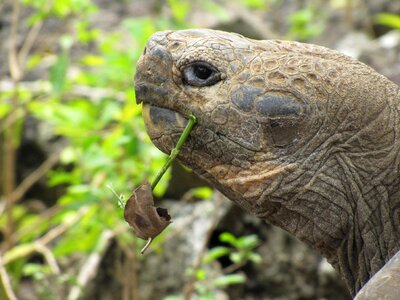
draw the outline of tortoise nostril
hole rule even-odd
[[[147,47],[145,47],[143,53],[143,55],[145,55],[147,51]]]
[[[151,54],[161,60],[166,60],[169,56],[169,55],[165,48],[163,47],[158,46],[151,50]]]

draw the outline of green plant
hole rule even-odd
[[[226,246],[218,246],[211,249],[203,256],[201,266],[195,269],[189,270],[189,274],[193,276],[194,275],[195,280],[194,284],[196,293],[199,297],[199,299],[214,299],[215,297],[214,292],[219,289],[223,289],[231,285],[242,284],[246,282],[246,277],[244,273],[236,272],[250,262],[257,264],[261,262],[261,258],[259,254],[255,252],[255,248],[261,243],[256,235],[251,235],[239,237],[235,237],[232,233],[224,232],[219,237],[220,241],[226,244]],[[221,270],[221,275],[216,276],[209,272],[211,265],[216,263],[217,260],[225,256],[229,257],[232,264]]]
[[[270,1],[271,3],[271,0],[241,0],[242,5],[246,6],[253,9],[265,9],[267,6]]]
[[[387,13],[379,13],[381,14],[377,14],[374,19],[376,24],[383,25],[391,28],[400,30],[400,15],[393,14]]]
[[[316,11],[310,8],[305,8],[297,11],[289,17],[289,26],[288,37],[292,39],[296,39],[301,41],[305,41],[311,38],[318,36],[323,30],[323,22],[320,17],[317,13]]]
[[[253,251],[258,246],[260,242],[257,235],[251,235],[239,237],[236,237],[232,234],[228,232],[224,232],[219,237],[220,241],[229,245],[229,247],[225,246],[221,246],[213,248],[205,255],[204,260],[205,263],[209,263],[224,256],[228,255],[230,259],[233,263],[229,270],[233,268],[238,268],[248,262],[259,263],[261,262],[261,258],[258,254]]]
[[[187,0],[167,0],[167,2],[171,10],[172,15],[174,19],[178,24],[182,24],[185,22],[186,18],[192,7],[191,1]]]

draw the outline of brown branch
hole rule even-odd
[[[22,199],[26,192],[38,181],[52,168],[56,165],[59,160],[60,153],[54,153],[48,157],[46,161],[43,162],[40,166],[21,182],[17,188],[8,196],[6,196],[7,200],[13,204],[17,202]]]
[[[221,270],[221,273],[224,274],[229,274],[234,272],[246,265],[248,262],[246,259],[245,261],[238,263],[232,264],[228,266]]]
[[[18,57],[18,61],[19,65],[22,70],[21,72],[23,73],[25,68],[25,63],[28,56],[33,46],[34,42],[35,42],[40,31],[42,27],[43,23],[41,20],[32,26],[30,30],[28,33],[23,45],[22,46],[19,52]]]
[[[6,225],[4,231],[4,238],[3,251],[10,248],[14,245],[13,236],[14,229],[13,208],[13,202],[9,200],[9,195],[15,190],[16,166],[15,160],[16,156],[16,145],[17,129],[15,125],[14,126],[10,126],[4,135],[4,152],[2,165],[3,167],[1,171],[4,177],[2,189],[6,199],[5,205]],[[20,7],[20,1],[13,1],[11,28],[9,39],[10,39],[10,45],[8,54],[9,64],[9,69],[13,82],[13,94],[11,100],[11,109],[12,111],[17,109],[18,97],[18,82],[21,78],[21,71],[18,64],[17,51],[17,45],[16,45]]]
[[[0,134],[8,128],[12,127],[23,115],[24,117],[24,111],[20,109],[16,109],[8,115],[5,119],[0,121]]]
[[[3,250],[9,249],[13,244],[12,236],[14,231],[13,210],[13,203],[10,199],[9,195],[13,193],[15,185],[15,158],[16,154],[15,149],[15,133],[16,129],[14,125],[5,132],[4,139],[5,144],[4,149],[3,161],[2,166],[3,166],[2,171],[4,177],[3,186],[3,192],[6,198],[5,205],[6,225],[4,231],[4,246]]]
[[[4,269],[3,260],[0,254],[0,274],[1,282],[8,300],[17,300],[17,298],[15,294],[12,289],[10,279],[5,268]]]
[[[9,251],[4,253],[3,258],[3,265],[6,265],[11,262],[17,259],[31,255],[33,253],[37,252],[37,245],[46,245],[61,235],[67,230],[71,227],[83,217],[88,211],[88,207],[81,207],[72,218],[67,219],[64,223],[60,224],[49,231],[45,235],[33,242],[23,245],[16,246],[16,247]],[[19,247],[24,249],[17,251],[13,251],[18,247]]]
[[[40,226],[46,222],[49,222],[49,219],[53,217],[57,214],[62,210],[62,207],[58,206],[59,205],[55,205],[47,209],[38,215],[38,219],[37,219],[30,224],[30,226],[23,227],[21,230],[16,232],[17,238],[16,237],[17,242],[19,241],[19,237],[24,236],[30,232],[31,232],[32,228],[36,228],[36,227]],[[0,209],[0,215],[1,213],[1,207]]]
[[[42,254],[50,268],[53,274],[60,274],[60,269],[58,265],[54,255],[48,247],[47,247],[43,244],[39,242],[36,242],[35,244],[35,248],[37,252]]]
[[[88,211],[88,207],[83,207],[78,210],[78,211],[74,217],[59,225],[48,232],[42,237],[38,240],[42,244],[46,245],[56,238],[62,234],[73,225],[80,220],[80,218],[84,216],[87,212]]]
[[[12,19],[11,23],[10,42],[10,46],[8,55],[9,61],[9,68],[11,76],[14,82],[18,82],[21,78],[22,72],[21,74],[20,66],[18,61],[17,46],[17,35],[19,18],[20,10],[20,1],[13,1]]]
[[[82,298],[82,293],[85,289],[85,287],[88,283],[95,275],[101,262],[102,255],[104,254],[112,240],[114,236],[113,232],[108,229],[102,232],[93,251],[86,260],[81,269],[78,275],[76,285],[72,287],[72,288],[67,298],[69,300],[76,300]]]

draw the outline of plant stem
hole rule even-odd
[[[193,127],[197,122],[197,118],[191,113],[189,116],[188,122],[174,149],[171,152],[166,162],[155,178],[151,186],[152,190],[154,190],[154,189],[162,177],[178,154],[179,154],[184,143],[187,139]]]
[[[141,254],[145,254],[144,253],[150,245],[153,239],[152,237],[149,237],[146,244],[145,245],[142,249],[141,252]]]
[[[9,195],[15,190],[16,168],[16,151],[18,135],[17,127],[14,123],[4,132],[4,139],[2,163],[2,168],[0,171],[2,173],[3,181],[0,191],[6,196],[5,211],[6,222],[4,230],[4,242],[2,246],[2,251],[6,251],[12,247],[14,243],[14,226],[13,209],[14,205],[9,199]],[[8,54],[8,61],[10,74],[13,82],[13,92],[10,101],[11,111],[16,111],[18,108],[18,84],[22,77],[17,57],[17,38],[19,21],[20,7],[20,1],[15,1],[12,8],[11,29],[9,40],[10,44]]]
[[[0,256],[0,276],[1,284],[4,290],[7,300],[17,300],[17,298],[13,290],[12,289],[11,281],[3,264],[1,254]]]

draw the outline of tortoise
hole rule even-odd
[[[313,248],[328,260],[341,276],[353,297],[360,291],[356,299],[400,299],[400,175],[400,90],[399,86],[361,62],[325,47],[291,41],[273,40],[252,40],[237,34],[205,29],[157,32],[149,39],[138,63],[135,78],[136,103],[143,103],[143,115],[148,133],[153,142],[160,150],[169,153],[179,137],[191,112],[197,117],[198,123],[192,131],[178,158],[243,209],[270,223],[282,228]]]

